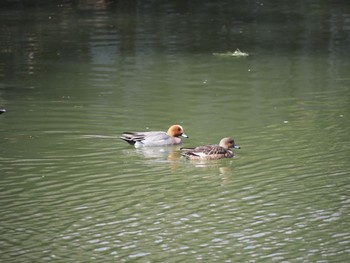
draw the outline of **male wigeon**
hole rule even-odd
[[[180,149],[185,151],[181,154],[184,156],[189,159],[208,160],[214,160],[224,158],[231,158],[234,156],[233,151],[229,149],[232,148],[240,149],[240,146],[236,145],[235,144],[234,140],[231,138],[226,137],[226,138],[221,139],[220,143],[216,144],[200,146],[193,148],[182,148]]]
[[[150,146],[164,146],[177,145],[182,143],[180,136],[188,138],[184,131],[183,127],[179,125],[172,125],[167,132],[161,131],[134,132],[124,132],[120,138],[125,141],[129,143],[130,145],[134,145],[137,149],[139,147]]]

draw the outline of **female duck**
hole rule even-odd
[[[236,145],[235,144],[234,140],[231,138],[227,137],[222,139],[218,145],[216,144],[200,146],[193,148],[183,148],[181,149],[185,151],[181,154],[189,159],[206,160],[215,160],[223,158],[232,158],[234,155],[232,150],[229,149],[233,148],[240,149],[240,146]]]
[[[133,145],[137,148],[147,146],[164,146],[177,145],[182,143],[180,136],[188,138],[184,131],[183,127],[179,125],[172,125],[167,132],[161,131],[137,132],[124,132],[120,138],[125,141],[132,145]]]

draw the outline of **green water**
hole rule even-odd
[[[349,174],[350,136],[350,49],[350,6],[343,1],[306,3],[299,1],[291,3],[208,1],[201,2],[171,1],[162,2],[88,1],[65,1],[49,5],[40,1],[8,1],[0,7],[0,105],[8,110],[0,117],[0,262],[7,262],[263,262],[348,262],[350,258],[350,179]],[[184,146],[217,143],[223,137],[232,136],[241,149],[235,151],[235,158],[208,162],[193,162],[181,158],[178,148],[135,149],[118,138],[123,131],[165,130],[173,123],[181,123],[190,139],[184,139]],[[213,56],[215,52],[232,52],[237,49],[249,53],[249,57],[233,58]]]

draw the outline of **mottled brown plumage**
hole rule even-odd
[[[201,160],[199,159],[214,160],[224,158],[232,158],[234,155],[232,150],[230,149],[233,148],[240,149],[240,147],[236,145],[235,144],[233,139],[231,138],[226,137],[221,140],[219,144],[215,144],[200,146],[193,148],[182,148],[183,152],[182,155],[189,159],[196,159]]]

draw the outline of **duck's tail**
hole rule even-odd
[[[120,137],[120,139],[121,139],[125,141],[131,145],[133,145],[137,142],[136,141],[134,137],[134,134],[133,133],[125,132]]]

